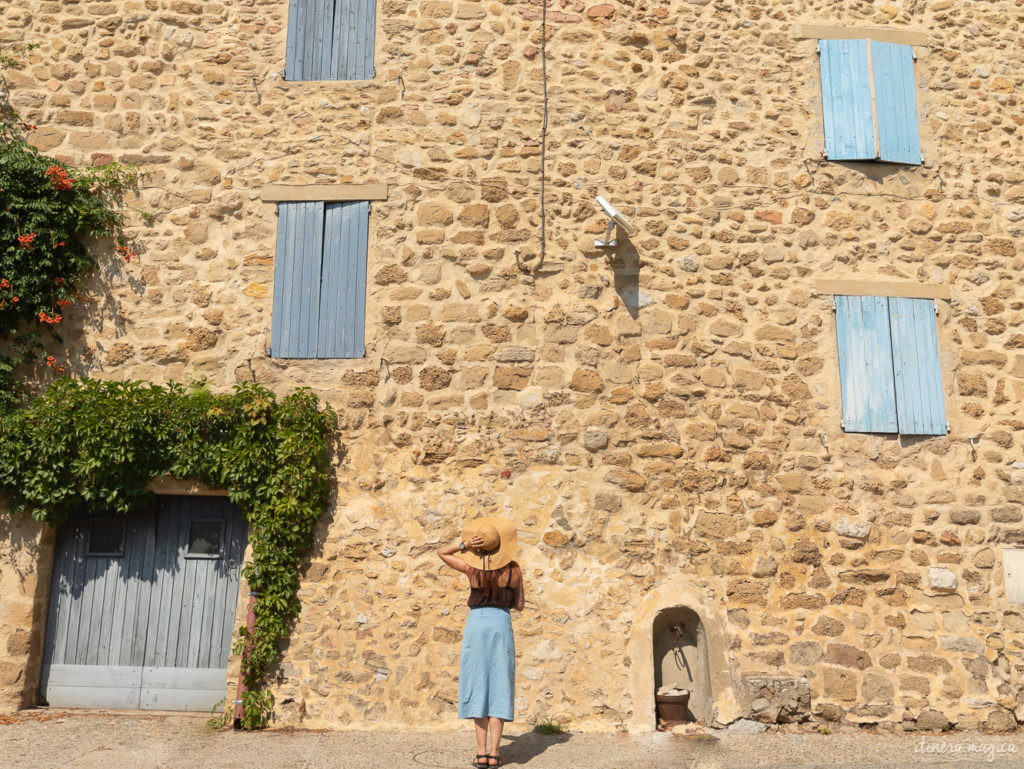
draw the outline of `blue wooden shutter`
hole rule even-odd
[[[898,431],[896,404],[894,386],[888,303],[885,297],[835,296],[839,371],[841,384],[843,427],[846,432],[894,433]]]
[[[337,0],[333,26],[333,49],[328,78],[342,80],[357,80],[372,79],[374,75],[375,0]]]
[[[369,201],[353,201],[327,204],[325,210],[325,228],[317,356],[321,358],[358,358],[364,356],[364,331]]]
[[[870,49],[875,95],[875,110],[878,129],[879,158],[884,161],[921,165],[921,157],[914,77],[914,60],[912,46],[871,41]]]
[[[308,40],[311,29],[311,0],[290,0],[289,5],[286,50],[285,79],[295,81],[311,79],[305,65],[305,55],[310,46]]]
[[[830,160],[874,160],[877,156],[868,63],[868,48],[866,40],[819,40],[821,84],[826,154]]]
[[[374,72],[373,64],[375,23],[375,0],[290,0],[286,52],[286,80],[351,80],[372,79]]]
[[[911,435],[945,435],[947,431],[938,347],[934,302],[930,299],[894,298],[889,298],[889,314],[892,342],[893,365],[895,380],[896,404],[900,433]]]
[[[278,204],[278,229],[275,265],[271,352],[272,357],[291,358],[316,358],[320,292],[321,263],[323,251],[324,202],[283,202]]]

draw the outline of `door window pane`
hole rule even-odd
[[[109,556],[118,557],[123,556],[125,527],[125,518],[103,517],[101,518],[94,518],[90,521],[89,534],[89,541],[87,555],[94,556]]]
[[[191,557],[208,557],[215,558],[220,557],[222,544],[223,526],[223,521],[212,521],[194,520],[190,522],[188,548],[187,554]]]

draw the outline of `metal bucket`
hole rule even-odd
[[[656,694],[656,708],[658,720],[667,723],[684,723],[690,721],[688,714],[688,704],[690,696],[690,692],[680,695],[666,695]]]

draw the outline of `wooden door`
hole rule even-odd
[[[224,696],[226,671],[246,536],[245,523],[239,511],[223,497],[160,496],[152,509],[138,510],[125,517],[80,514],[59,531],[54,568],[41,689],[50,706],[134,709],[208,710]]]

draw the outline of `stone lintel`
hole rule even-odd
[[[386,200],[388,196],[388,184],[369,183],[367,184],[318,184],[296,185],[267,184],[261,188],[261,200],[268,202],[320,201],[330,202],[366,200]]]
[[[825,295],[873,296],[943,299],[948,301],[951,296],[949,287],[941,284],[926,284],[907,282],[850,280],[816,280],[814,286],[815,293]]]
[[[211,487],[194,480],[182,480],[164,476],[153,480],[146,486],[147,490],[156,494],[202,496],[215,496],[224,497],[228,496],[228,490]]]
[[[798,38],[831,39],[868,39],[889,43],[922,46],[928,46],[928,37],[926,31],[910,28],[857,26],[851,27],[834,25],[816,24],[795,24],[794,29],[794,35]]]

